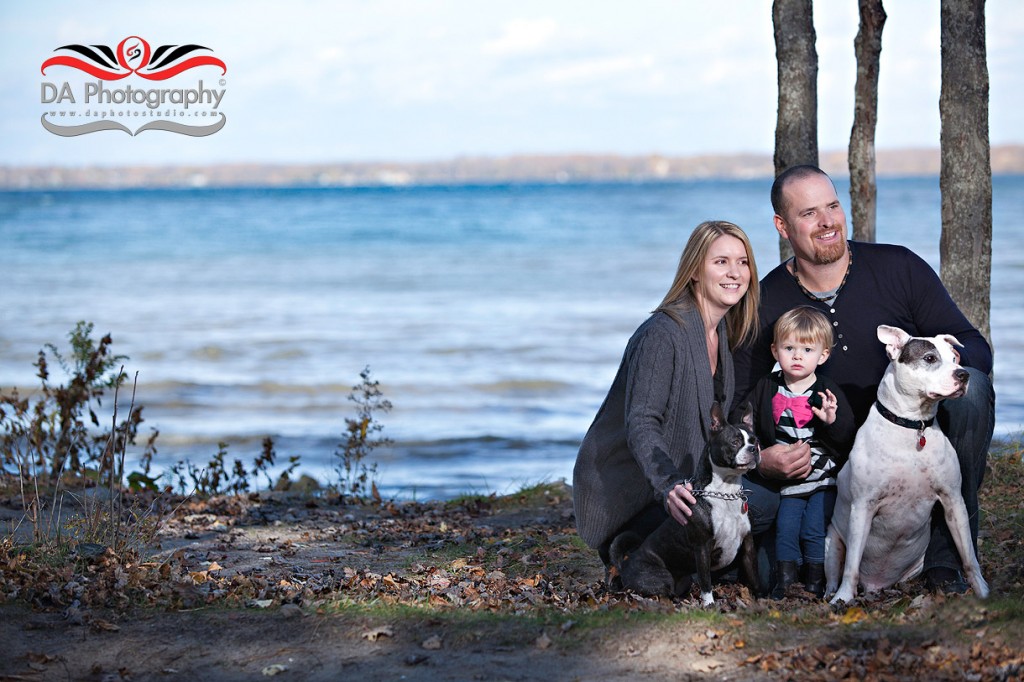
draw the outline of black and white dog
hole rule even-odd
[[[867,592],[884,589],[921,573],[930,539],[932,510],[936,502],[940,503],[968,580],[976,595],[983,598],[989,594],[970,535],[969,518],[961,492],[962,481],[957,453],[935,420],[940,401],[961,397],[967,391],[969,375],[959,364],[954,347],[960,345],[954,336],[913,337],[902,329],[884,325],[877,327],[878,340],[885,344],[890,361],[878,389],[877,400],[857,435],[849,460],[837,476],[838,496],[827,537],[825,554],[826,588],[833,604],[853,601],[860,586]]]
[[[745,496],[741,487],[741,475],[757,466],[761,454],[753,430],[752,407],[746,404],[740,424],[729,424],[717,401],[711,409],[711,434],[692,484],[697,502],[685,527],[670,517],[645,539],[632,532],[624,532],[614,539],[610,548],[610,557],[626,588],[646,595],[684,596],[689,590],[693,576],[696,572],[703,606],[714,604],[711,571],[729,566],[741,550],[744,571],[756,593],[763,594],[758,578],[754,545]]]

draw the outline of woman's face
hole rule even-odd
[[[705,259],[702,271],[697,279],[695,289],[702,308],[711,312],[723,315],[746,295],[750,282],[750,271],[749,260],[743,242],[739,239],[730,235],[722,235],[712,243]]]

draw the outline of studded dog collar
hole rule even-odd
[[[725,500],[743,500],[742,513],[747,513],[748,509],[747,496],[746,494],[748,491],[744,489],[737,493],[728,493],[703,489],[689,490],[694,497],[707,497]]]

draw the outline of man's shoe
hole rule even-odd
[[[969,587],[960,571],[946,567],[934,567],[925,572],[925,578],[927,589],[933,593],[954,594],[963,594],[967,591]]]

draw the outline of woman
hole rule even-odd
[[[574,467],[573,488],[576,522],[580,537],[599,553],[606,567],[610,566],[609,547],[615,536],[628,529],[645,538],[670,515],[685,526],[695,501],[685,480],[693,475],[708,437],[712,402],[719,401],[728,415],[733,395],[734,374],[730,348],[749,342],[757,331],[758,283],[752,248],[746,234],[736,225],[722,221],[708,221],[696,226],[682,254],[672,286],[655,312],[638,328],[629,341],[613,384],[583,441]]]

